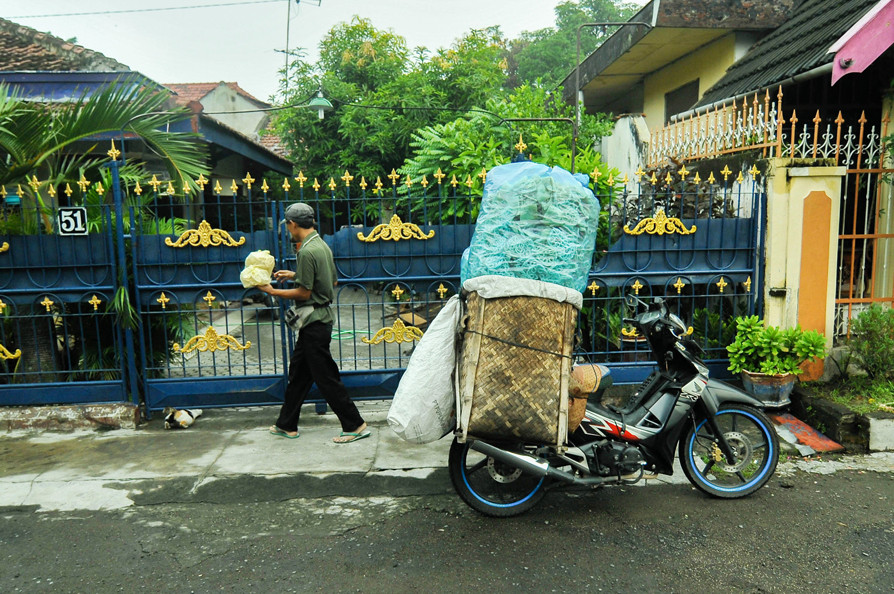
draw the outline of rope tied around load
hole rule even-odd
[[[464,332],[472,334],[477,334],[483,337],[505,344],[516,347],[539,352],[564,358],[572,359],[574,358],[570,355],[530,346],[493,336],[474,330],[468,329]]]

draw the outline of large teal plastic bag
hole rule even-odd
[[[588,186],[588,178],[581,174],[573,175],[564,169],[531,162],[519,162],[496,167],[488,172],[481,207],[471,245],[461,260],[461,281],[489,274],[549,282],[582,292],[586,286],[595,246],[600,204]]]

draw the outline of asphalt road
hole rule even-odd
[[[494,520],[477,515],[453,495],[300,498],[247,502],[222,498],[223,503],[166,503],[150,497],[150,503],[113,511],[43,512],[27,507],[0,508],[0,592],[452,592],[475,591],[553,592],[691,592],[870,593],[894,591],[894,474],[849,470],[827,474],[793,471],[775,476],[764,489],[747,499],[732,501],[710,499],[684,484],[549,493],[540,506],[518,519]],[[430,481],[448,481],[445,474],[436,474]]]

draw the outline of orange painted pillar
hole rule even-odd
[[[827,290],[829,283],[830,234],[834,232],[832,225],[832,199],[823,191],[810,191],[803,203],[802,245],[800,268],[800,285],[798,295],[798,322],[804,330],[816,330],[825,334],[828,309],[835,306],[827,301]],[[819,379],[823,374],[824,364],[823,360],[804,364],[804,373],[799,377],[803,381]]]
[[[778,158],[768,160],[767,187],[767,226],[765,260],[764,319],[767,324],[788,328],[798,325],[807,330],[817,330],[825,336],[827,349],[831,349],[834,334],[839,214],[842,179],[846,174],[846,168],[833,166],[831,160],[820,160],[807,166],[800,166],[800,162]],[[820,379],[824,371],[822,362],[807,367],[801,376],[801,380]]]

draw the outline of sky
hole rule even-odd
[[[409,47],[425,46],[432,50],[449,46],[470,29],[499,25],[505,37],[516,38],[523,31],[531,31],[555,25],[554,7],[563,0],[297,0],[265,0],[226,6],[240,0],[123,0],[115,3],[104,0],[41,0],[30,2],[19,0],[0,0],[0,17],[67,39],[77,37],[77,43],[118,61],[160,83],[175,83],[233,81],[259,99],[269,100],[278,87],[278,70],[284,66],[287,35],[289,48],[304,47],[312,61],[316,60],[318,43],[334,24],[350,21],[354,14],[370,19],[376,28],[392,31],[406,39]],[[217,6],[163,11],[146,11],[150,9],[213,4]],[[103,12],[109,13],[77,16],[70,13]],[[69,16],[35,18],[54,14],[65,14]],[[141,12],[118,13],[126,10],[136,10]]]

